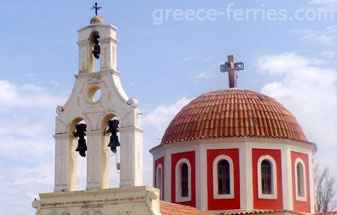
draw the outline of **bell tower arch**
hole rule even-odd
[[[108,146],[110,138],[106,131],[110,119],[117,117],[119,126],[116,130],[120,133],[120,187],[131,187],[143,185],[143,163],[142,158],[143,142],[143,131],[141,127],[141,111],[137,108],[138,104],[136,99],[129,98],[123,89],[120,79],[120,74],[117,69],[117,62],[116,53],[118,40],[116,36],[117,28],[111,25],[106,25],[101,17],[96,16],[91,19],[90,25],[78,30],[79,38],[78,42],[79,50],[79,72],[75,77],[75,83],[71,95],[65,104],[57,108],[55,139],[55,192],[66,191],[77,191],[77,174],[78,138],[75,134],[76,125],[84,119],[86,126],[86,143],[87,177],[86,190],[99,189],[106,189],[110,187],[109,182],[109,153],[110,149]],[[95,73],[95,58],[100,60],[100,70]],[[95,95],[100,92],[99,96]]]

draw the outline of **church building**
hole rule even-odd
[[[160,144],[149,151],[153,154],[154,170],[154,186],[161,190],[160,198],[166,201],[191,206],[206,211],[217,213],[224,213],[238,211],[268,210],[270,212],[291,211],[303,213],[314,213],[313,164],[313,156],[316,150],[316,146],[307,140],[297,120],[285,107],[274,99],[260,93],[237,88],[237,70],[243,69],[243,63],[235,61],[235,56],[228,56],[228,62],[221,66],[221,72],[228,72],[230,88],[206,93],[198,97],[185,106],[175,117],[168,126]]]
[[[57,114],[55,126],[55,181],[54,192],[40,195],[40,199],[33,202],[37,215],[182,215],[241,214],[314,214],[313,163],[313,156],[316,150],[316,145],[308,141],[295,117],[281,104],[274,99],[260,93],[237,88],[237,71],[244,68],[243,63],[236,61],[234,56],[228,56],[228,62],[221,66],[221,72],[228,72],[230,88],[206,93],[193,100],[182,109],[170,123],[159,145],[149,150],[153,156],[153,187],[143,186],[143,133],[140,110],[136,99],[128,97],[120,81],[120,73],[117,68],[117,28],[112,25],[104,24],[104,19],[96,14],[100,7],[95,3],[96,16],[92,18],[89,25],[78,30],[79,62],[79,70],[75,77],[75,84],[66,104],[57,107]],[[111,153],[119,153],[121,159],[116,168],[120,171],[120,183],[118,188],[110,188],[109,179],[110,157]],[[86,157],[87,166],[86,190],[78,190],[78,156]],[[99,61],[99,72],[96,65]]]

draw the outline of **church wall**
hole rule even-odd
[[[178,203],[176,199],[176,186],[178,186],[176,183],[176,165],[178,161],[185,158],[186,159],[190,162],[191,166],[191,200],[189,201],[183,202],[179,202],[179,204],[185,205],[193,207],[196,207],[195,184],[196,184],[195,177],[195,151],[189,151],[191,152],[187,152],[172,154],[171,157],[171,202],[174,203]]]
[[[306,154],[301,153],[292,151],[291,153],[292,173],[292,177],[293,197],[293,207],[295,211],[305,212],[306,213],[310,213],[310,189],[309,170],[308,159],[308,155]],[[295,161],[299,158],[304,162],[305,170],[305,178],[306,184],[305,182],[306,190],[306,197],[304,201],[302,200],[297,200],[296,197],[296,181],[295,177],[296,171],[296,165]]]
[[[208,200],[208,210],[221,210],[240,209],[240,181],[239,158],[239,149],[217,149],[213,150],[207,150],[207,166]],[[234,184],[234,197],[230,199],[215,199],[213,191],[213,177],[216,177],[216,175],[213,175],[213,161],[220,155],[225,155],[231,158],[233,162]]]
[[[176,188],[175,183],[175,165],[185,153],[195,153],[195,174],[192,175],[195,177],[195,205],[198,209],[207,210],[215,213],[227,211],[263,209],[278,209],[297,210],[294,208],[293,185],[292,161],[291,152],[300,152],[306,154],[308,161],[309,177],[307,181],[310,181],[308,197],[310,200],[311,213],[313,211],[312,188],[312,162],[312,152],[315,150],[313,145],[290,140],[269,139],[257,138],[225,138],[220,140],[218,139],[196,140],[164,145],[152,150],[154,174],[163,156],[165,161],[163,166],[165,170],[164,178],[165,182],[164,189],[165,195],[165,201],[174,202]],[[234,169],[235,181],[239,187],[238,191],[234,191],[234,199],[239,199],[235,208],[232,203],[230,208],[220,208],[220,206],[228,203],[217,203],[228,201],[221,199],[214,199],[213,194],[213,178],[209,177],[213,175],[212,169],[213,161],[220,153],[229,156],[232,160],[235,167],[238,166],[238,173]],[[271,156],[276,163],[277,171],[277,195],[275,199],[263,199],[258,197],[258,189],[257,162],[260,157],[267,155]],[[231,150],[237,150],[237,155],[232,156]],[[186,204],[185,202],[175,201],[175,203]],[[238,156],[238,160],[236,165],[236,156]],[[239,175],[237,183],[236,175]],[[236,183],[234,188],[237,189]],[[179,158],[175,157],[179,154]]]
[[[279,210],[283,209],[283,197],[282,188],[281,155],[281,151],[279,150],[261,149],[252,148],[252,152],[253,178],[253,196],[254,204],[253,202],[254,209],[268,209]],[[271,157],[275,160],[276,164],[276,172],[277,178],[276,176],[277,195],[275,199],[265,199],[259,198],[258,188],[258,161],[261,156],[266,156],[266,155]]]

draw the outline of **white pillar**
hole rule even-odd
[[[110,71],[112,70],[117,71],[117,61],[116,56],[117,40],[115,40],[111,38],[107,39],[100,39],[101,47],[101,59],[100,63],[101,67],[101,71]]]
[[[308,168],[307,166],[309,173],[309,182],[306,183],[309,183],[310,197],[310,209],[311,213],[314,213],[315,211],[315,203],[314,182],[314,169],[313,158],[313,154],[314,153],[310,152],[308,154]]]
[[[77,141],[73,138],[67,134],[59,134],[54,136],[56,145],[55,146],[55,185],[54,190],[55,192],[68,191],[73,191],[77,190],[77,153],[75,150],[77,145]]]
[[[245,142],[244,147],[240,149],[240,178],[241,176],[240,182],[241,190],[240,194],[242,199],[241,202],[246,204],[241,206],[242,211],[243,210],[253,210],[254,206],[253,197],[253,169],[251,168],[254,168],[252,164],[252,147],[249,142]]]
[[[143,152],[143,146],[142,142],[143,130],[139,128],[131,127],[128,127],[119,129],[120,133],[121,144],[120,149],[120,160],[121,164],[120,169],[120,187],[126,187],[143,186],[143,164],[142,160]]]
[[[283,191],[282,189],[283,195],[283,209],[292,210],[293,210],[293,194],[292,189],[293,191],[292,184],[292,162],[291,151],[287,148],[289,147],[282,147],[281,152],[281,156],[282,176],[282,185]]]
[[[196,169],[196,175],[191,177],[196,177],[196,207],[202,210],[207,211],[208,209],[208,186],[206,186],[208,181],[207,180],[207,149],[204,144],[198,144],[198,148],[196,151],[196,163],[195,161]]]
[[[103,131],[98,131],[90,131],[86,132],[87,136],[87,185],[86,190],[100,189],[109,189],[109,148],[105,144],[105,136],[103,135]]]
[[[89,70],[93,68],[90,68],[88,67],[90,66],[92,67],[92,62],[91,57],[92,59],[91,49],[90,45],[89,40],[87,41],[81,41],[77,43],[79,47],[79,73],[81,74],[85,73],[89,73]]]

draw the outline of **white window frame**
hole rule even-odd
[[[175,169],[175,191],[176,202],[184,202],[191,201],[191,179],[192,181],[191,174],[191,165],[189,160],[185,158],[181,158],[177,163]],[[184,164],[186,164],[188,168],[188,196],[186,197],[182,197],[181,194],[181,166]]]
[[[296,200],[298,201],[307,202],[307,196],[306,175],[306,168],[304,162],[301,158],[297,158],[295,161],[294,169],[295,179],[295,184]],[[297,169],[297,165],[300,163],[302,165],[303,169],[303,183],[304,196],[299,196],[298,192],[298,188],[297,183],[298,185]]]
[[[156,188],[160,190],[160,200],[163,200],[163,169],[161,164],[160,163],[157,167],[156,174]],[[160,182],[161,187],[158,187],[159,181],[158,174],[159,176],[159,171],[161,171],[161,175]]]
[[[258,160],[257,164],[258,176],[258,198],[261,199],[277,199],[277,166],[275,161],[274,158],[268,155],[264,155],[266,156],[261,156]],[[271,174],[272,180],[272,194],[263,194],[262,191],[262,183],[261,179],[262,179],[261,165],[264,160],[266,160],[270,162],[272,170],[272,176]]]
[[[234,179],[233,162],[231,158],[229,156],[225,155],[218,155],[213,162],[213,198],[216,199],[234,199]],[[230,178],[230,194],[219,194],[218,191],[219,184],[218,183],[218,165],[221,160],[225,160],[229,163],[230,171],[229,170]]]

